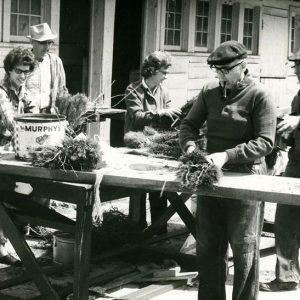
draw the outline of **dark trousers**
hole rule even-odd
[[[160,197],[160,192],[150,192],[149,195],[150,210],[151,218],[151,223],[153,223],[164,213],[167,208],[167,198],[164,196]],[[146,202],[147,194],[145,193],[141,194],[141,198],[140,199],[141,203],[140,210],[140,220],[139,225],[141,229],[145,229],[148,225],[146,219]],[[159,230],[158,234],[162,234],[167,232],[167,225],[165,225]]]
[[[259,247],[260,237],[263,221],[263,203],[252,201],[227,199],[223,198],[201,196],[198,200],[197,207],[196,223],[197,241],[197,256],[199,272],[199,282],[198,299],[205,300],[226,300],[225,288],[226,274],[228,241],[230,244],[233,252],[234,270],[234,279],[232,300],[252,300],[257,299],[259,277]]]
[[[196,222],[197,262],[198,260],[199,277],[198,300],[226,300],[225,284],[227,272],[227,258],[228,244],[229,242],[233,252],[234,272],[233,292],[232,297],[233,300],[257,300],[259,281],[259,249],[260,237],[263,223],[264,203],[250,200],[239,200],[217,197],[199,196],[197,204]],[[237,167],[234,171],[253,174],[255,173],[262,174],[266,174],[266,167],[264,162],[258,165],[242,165]]]
[[[299,257],[300,239],[300,206],[278,204],[276,210],[274,227],[275,229],[275,242],[277,259],[276,264],[276,277],[279,281],[286,282],[295,282],[299,283],[300,276],[298,255]],[[284,176],[291,177],[300,178],[300,170],[299,163],[288,162]]]

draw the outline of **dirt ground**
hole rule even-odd
[[[41,264],[47,264],[52,263],[53,255],[52,246],[48,239],[35,239],[27,238],[29,245]],[[165,300],[169,299],[176,300],[197,300],[197,287],[185,286],[173,290],[152,298],[154,300]],[[33,283],[26,283],[19,286],[0,291],[8,295],[18,297],[21,299],[28,299],[38,295],[38,293]],[[269,254],[261,258],[260,277],[262,281],[268,281],[274,279],[275,255],[269,252]],[[259,300],[296,300],[300,299],[300,290],[289,292],[272,293],[260,292]],[[111,299],[117,299],[122,296],[129,294],[138,290],[141,285],[135,284],[128,284],[111,290],[104,295]],[[115,208],[126,214],[128,213],[128,199],[121,199],[123,200],[108,202],[103,204],[104,211],[108,211]],[[65,204],[60,202],[52,202],[53,208],[67,216],[74,219],[76,214],[75,206]],[[160,243],[160,247],[166,249],[172,249],[178,252],[187,236],[183,236],[179,238],[168,240]],[[118,261],[114,261],[91,266],[91,272],[101,272],[99,269],[106,270],[114,269],[120,267],[124,267],[124,262]],[[4,265],[0,265],[1,270],[0,275],[0,281],[20,274],[20,268],[8,268]],[[62,285],[72,283],[72,272],[63,276],[51,276],[50,281],[55,284]],[[232,283],[234,271],[233,264],[230,262],[228,279],[226,285],[226,292],[230,300],[232,291]],[[273,222],[276,204],[266,203],[265,219]],[[174,215],[170,221],[168,227],[168,231],[183,227],[183,223],[177,215]],[[274,246],[274,239],[269,237],[262,237],[261,248],[268,248]],[[188,201],[187,205],[192,210],[196,208],[192,201]],[[10,252],[14,253],[14,249],[10,246]],[[148,223],[150,223],[150,217],[147,213]],[[105,299],[100,297],[94,299]],[[149,207],[146,209],[149,211]]]

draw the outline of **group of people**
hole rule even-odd
[[[190,111],[180,125],[179,142],[183,152],[190,153],[196,149],[196,141],[200,129],[205,122],[207,126],[207,161],[225,170],[251,174],[267,174],[265,157],[273,150],[276,132],[280,134],[292,132],[293,140],[289,153],[289,160],[284,176],[300,177],[300,136],[299,132],[300,94],[293,99],[291,115],[283,117],[283,121],[277,126],[277,114],[274,102],[268,90],[261,84],[251,78],[247,65],[247,48],[237,41],[228,41],[223,43],[208,56],[207,62],[219,81],[208,84],[203,87]],[[228,244],[232,247],[234,266],[234,279],[232,300],[246,300],[257,299],[259,289],[267,291],[288,290],[296,289],[299,284],[299,271],[298,254],[300,239],[300,208],[286,205],[277,205],[275,224],[277,262],[276,267],[276,279],[268,283],[259,283],[259,246],[264,217],[264,203],[246,199],[240,200],[206,196],[199,196],[197,202],[196,225],[196,240],[199,277],[198,299],[205,300],[226,300],[225,284],[227,272],[227,258]],[[142,66],[142,79],[128,86],[125,99],[127,110],[125,122],[125,132],[143,130],[144,126],[151,124],[164,115],[174,120],[181,114],[180,108],[171,108],[168,92],[162,83],[167,77],[171,65],[169,53],[155,51],[146,58]],[[155,195],[149,194],[151,218],[152,222],[162,215],[166,207],[166,199],[155,192]],[[300,55],[291,58],[295,64],[295,73],[300,81]],[[145,227],[145,204],[141,211],[141,228]],[[145,203],[146,196],[142,195]]]
[[[264,86],[251,78],[247,66],[247,50],[244,45],[236,41],[228,41],[223,43],[208,56],[207,62],[219,81],[203,86],[192,108],[181,124],[179,135],[179,142],[183,152],[190,153],[196,150],[196,140],[203,123],[207,123],[207,160],[218,167],[230,171],[254,174],[266,174],[267,169],[264,157],[273,150],[276,130],[280,133],[292,132],[293,140],[289,153],[289,161],[284,175],[300,178],[300,135],[299,131],[300,93],[296,95],[292,103],[291,115],[284,117],[282,122],[277,126],[275,105],[270,95]],[[199,273],[198,300],[226,300],[225,284],[227,265],[228,242],[232,248],[234,264],[234,280],[232,300],[246,300],[257,299],[259,289],[270,291],[297,289],[299,285],[299,269],[298,254],[300,239],[300,208],[281,204],[277,206],[275,222],[276,252],[277,256],[276,271],[276,279],[271,282],[259,284],[259,246],[264,214],[264,203],[245,199],[239,200],[218,197],[202,196],[197,200],[196,230],[197,254]],[[30,26],[30,33],[28,37],[32,43],[32,49],[21,47],[13,48],[4,59],[5,76],[0,85],[0,145],[4,146],[11,141],[14,129],[14,115],[27,112],[42,113],[55,112],[55,98],[66,91],[66,84],[64,68],[59,57],[49,52],[50,47],[57,36],[46,23]],[[125,132],[142,130],[146,126],[164,117],[174,120],[181,115],[181,109],[170,107],[170,97],[167,89],[162,83],[167,77],[171,63],[171,57],[167,52],[155,51],[145,59],[141,71],[142,79],[127,86],[125,99],[127,110],[125,122]],[[152,222],[156,221],[163,213],[167,207],[167,199],[158,193],[149,193],[151,217]],[[6,240],[3,230],[5,224],[0,224],[0,263],[19,265],[19,261],[9,254],[6,249]],[[145,209],[146,194],[141,194],[141,217],[140,225],[142,229],[147,226]],[[300,55],[290,58],[294,61],[295,73],[300,81]],[[168,229],[164,227],[159,233],[165,233]]]
[[[32,45],[32,50],[21,46],[12,49],[5,57],[4,62],[5,75],[0,84],[0,145],[3,149],[7,149],[12,146],[14,129],[15,126],[14,119],[15,114],[32,113],[45,113],[56,112],[55,107],[55,101],[57,96],[66,92],[66,84],[65,73],[61,59],[57,55],[48,52],[57,34],[53,32],[47,23],[31,26],[29,38]],[[0,222],[0,263],[11,265],[21,265],[20,261],[8,253],[6,245],[7,240],[5,236],[5,225]],[[5,196],[2,191],[2,197],[20,196],[17,192],[22,192],[20,185],[15,193],[16,187],[14,182],[8,183],[1,179],[1,187],[8,192]],[[40,204],[44,205],[48,205],[49,199],[39,199]]]

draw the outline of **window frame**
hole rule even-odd
[[[27,36],[12,35],[11,32],[10,22],[11,20],[11,0],[7,2],[9,2],[9,11],[7,17],[7,21],[9,25],[8,34],[10,43],[11,42],[27,42],[29,41],[27,37]],[[41,2],[41,22],[42,24],[45,20],[45,0],[40,0]],[[21,0],[20,0],[18,1],[23,1]],[[30,14],[29,15],[30,17]]]
[[[288,50],[289,56],[293,54],[294,50],[291,46],[292,38],[292,18],[296,16],[296,15],[300,15],[300,7],[291,5],[290,7],[289,5],[289,21],[288,19],[289,25],[288,43]],[[298,46],[297,52],[298,51],[300,51],[300,37],[297,42]],[[295,39],[294,41],[294,49],[295,47]],[[300,29],[299,30],[300,32]]]
[[[209,50],[209,42],[211,33],[211,7],[212,5],[211,1],[207,0],[201,0],[209,3],[208,20],[208,32],[207,47],[204,47],[196,46],[196,14],[197,0],[193,0],[195,1],[191,1],[193,6],[190,17],[192,20],[194,24],[194,26],[191,34],[193,38],[193,48],[194,52],[208,52]]]
[[[185,16],[184,15],[185,8],[184,10],[185,3],[185,0],[180,0],[182,1],[181,18],[181,24],[180,44],[178,45],[166,45],[165,42],[165,30],[166,26],[165,22],[166,16],[166,8],[167,0],[163,0],[162,2],[162,6],[161,21],[162,25],[161,44],[162,45],[164,50],[179,51],[181,51],[183,47],[183,33],[184,27],[183,25]]]
[[[161,10],[160,19],[157,23],[161,26],[160,35],[160,50],[168,50],[176,52],[199,53],[208,53],[221,43],[221,24],[222,6],[223,4],[232,5],[233,9],[232,18],[232,39],[236,40],[243,43],[243,37],[244,16],[245,8],[252,9],[254,10],[254,23],[259,22],[253,26],[253,33],[252,50],[248,50],[248,53],[252,55],[258,55],[260,30],[261,26],[261,15],[262,7],[254,4],[235,2],[231,3],[226,0],[219,1],[217,0],[204,0],[209,2],[208,36],[208,43],[207,47],[200,47],[195,46],[196,30],[196,0],[183,0],[182,24],[181,39],[181,46],[170,46],[164,44],[166,0],[161,0]]]

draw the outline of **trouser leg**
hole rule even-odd
[[[276,264],[276,277],[279,281],[286,282],[295,282],[299,283],[299,262],[298,258],[299,252],[299,245],[300,223],[300,206],[285,205],[279,204],[277,206],[275,218],[275,242],[277,259]]]
[[[149,195],[150,210],[151,216],[151,223],[153,223],[160,218],[167,208],[167,198],[164,196],[160,197],[160,192],[150,192]],[[167,232],[167,225],[166,223],[158,232],[158,234],[162,234]]]
[[[198,198],[196,218],[196,233],[197,259],[199,276],[198,300],[226,300],[225,285],[226,275],[227,257],[226,253],[228,244],[226,234],[226,225],[224,221],[223,207],[217,198],[203,196],[199,196]]]
[[[228,233],[229,239],[233,253],[234,267],[234,279],[232,299],[235,300],[252,300],[257,299],[259,283],[259,250],[260,236],[263,223],[264,203],[253,201],[226,199],[226,215],[228,227]]]

